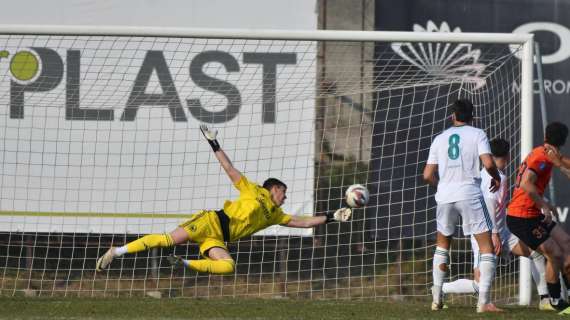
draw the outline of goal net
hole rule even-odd
[[[490,138],[503,137],[513,145],[507,174],[512,184],[520,154],[529,150],[528,133],[522,123],[529,123],[530,61],[529,36],[448,33],[318,32],[234,32],[169,29],[56,28],[6,27],[0,33],[0,119],[0,266],[2,295],[140,296],[225,297],[377,298],[428,297],[431,280],[431,264],[435,235],[435,190],[422,183],[421,175],[432,139],[449,125],[449,106],[458,98],[470,98],[476,106],[474,126],[485,129]],[[251,180],[261,183],[268,177],[277,177],[289,185],[284,210],[294,215],[323,215],[344,205],[342,192],[353,183],[366,184],[372,196],[367,208],[355,210],[352,223],[333,223],[313,229],[292,229],[276,226],[228,245],[237,267],[233,275],[219,276],[172,268],[165,258],[171,254],[197,259],[199,247],[191,243],[173,248],[156,249],[116,259],[105,273],[94,272],[96,258],[112,245],[121,245],[145,234],[169,232],[200,209],[218,209],[237,194],[197,128],[203,122],[220,131],[219,140],[236,167]],[[512,302],[518,295],[518,267],[515,259],[501,259],[493,291],[498,301]],[[452,249],[450,278],[471,277],[472,258],[468,241],[459,233]]]

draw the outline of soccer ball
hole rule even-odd
[[[355,184],[350,186],[349,186],[345,193],[346,202],[350,207],[355,208],[359,208],[364,206],[368,203],[369,199],[369,192],[366,187],[360,184]]]

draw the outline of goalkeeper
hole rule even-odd
[[[129,243],[121,247],[112,247],[102,256],[97,261],[95,270],[100,271],[107,269],[115,257],[119,257],[127,253],[134,253],[158,247],[170,247],[190,241],[197,243],[201,254],[204,258],[195,260],[186,260],[176,256],[169,257],[169,261],[174,265],[183,265],[195,271],[217,274],[228,274],[234,272],[235,263],[229,253],[226,243],[246,237],[269,226],[278,224],[289,227],[308,228],[334,221],[348,221],[351,217],[351,208],[342,208],[323,216],[301,217],[285,214],[281,208],[286,198],[287,185],[275,178],[269,178],[260,186],[251,182],[234,167],[216,139],[217,131],[211,130],[203,124],[200,129],[212,148],[216,157],[240,195],[235,201],[225,201],[223,209],[217,211],[205,210],[200,211],[169,234],[150,234]]]

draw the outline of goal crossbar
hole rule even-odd
[[[243,39],[274,40],[337,41],[358,42],[362,41],[397,42],[440,42],[463,43],[525,44],[533,39],[533,34],[493,33],[451,33],[409,32],[385,31],[361,31],[327,30],[304,31],[300,30],[269,30],[235,29],[187,28],[159,27],[107,26],[86,26],[78,25],[74,26],[62,25],[43,26],[35,25],[0,25],[0,33],[18,35],[50,35],[117,36],[130,36],[211,38],[226,39],[230,38]]]

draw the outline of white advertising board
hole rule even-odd
[[[0,174],[0,231],[100,233],[145,233],[168,232],[197,210],[222,208],[224,200],[238,196],[198,129],[199,124],[204,122],[219,130],[219,140],[237,168],[251,180],[261,184],[267,177],[276,177],[288,184],[288,198],[283,208],[287,213],[312,215],[314,202],[314,103],[316,43],[290,45],[285,42],[157,38],[99,37],[0,36],[0,104],[7,106],[0,111],[0,129],[3,133]],[[295,2],[303,16],[296,15],[282,1],[257,1],[235,4],[231,1],[173,1],[157,7],[154,2],[116,1],[120,5],[110,12],[109,5],[115,1],[60,1],[57,6],[68,7],[53,15],[53,24],[155,25],[162,21],[169,26],[200,27],[271,28],[270,21],[278,28],[316,28],[316,18],[313,1],[309,7],[304,0]],[[35,14],[42,9],[47,15],[53,8],[40,1],[22,1],[9,6],[38,5],[19,20],[13,17],[5,23],[48,23]],[[38,67],[27,74],[14,69],[14,57],[34,56]],[[308,235],[312,230],[272,227],[259,234],[276,235],[291,234]],[[296,19],[285,19],[282,10],[288,10]],[[160,14],[161,10],[176,12],[169,18]],[[192,24],[182,18],[181,11],[187,11]],[[152,12],[161,19],[147,20]],[[138,9],[129,12],[127,3]]]

